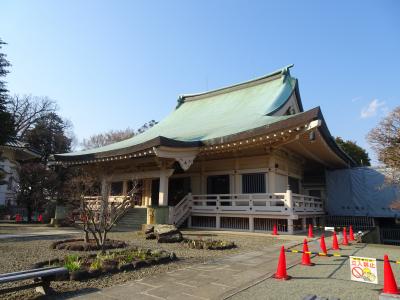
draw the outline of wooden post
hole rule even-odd
[[[289,186],[286,192],[285,199],[285,201],[287,206],[289,210],[289,213],[292,215],[294,211],[293,210],[293,201],[292,192],[289,188]]]
[[[172,169],[168,169],[162,168],[160,171],[160,176],[159,195],[159,206],[168,206],[168,188],[169,178],[172,174],[174,170]]]
[[[287,229],[288,234],[293,234],[294,232],[293,223],[293,219],[287,219],[288,228]]]
[[[307,230],[307,221],[306,223],[307,218],[302,218],[302,229],[305,233]]]
[[[254,216],[249,216],[249,230],[250,232],[254,232]]]

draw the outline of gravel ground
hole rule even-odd
[[[210,233],[190,231],[184,231],[184,236],[188,238],[206,238],[221,239],[235,242],[238,247],[234,249],[219,251],[189,249],[180,244],[159,244],[153,240],[145,240],[143,235],[138,232],[114,232],[109,234],[109,238],[114,239],[127,241],[130,246],[136,246],[144,248],[157,249],[163,249],[171,252],[175,252],[179,260],[175,262],[163,265],[158,265],[134,271],[103,276],[95,279],[91,279],[81,282],[70,281],[54,282],[50,285],[59,293],[58,295],[67,297],[75,294],[80,291],[84,291],[93,288],[101,288],[123,283],[130,280],[137,279],[156,274],[187,266],[192,264],[204,262],[214,258],[264,248],[277,242],[277,239],[269,236],[255,235],[247,235],[223,233]],[[50,249],[50,245],[53,241],[72,237],[70,236],[49,236],[45,237],[35,237],[0,240],[0,273],[13,272],[31,268],[32,264],[36,262],[59,257],[59,259],[72,251],[56,250]],[[1,299],[37,299],[41,297],[32,288],[10,293],[0,295]],[[19,286],[24,285],[23,281],[22,283],[2,285],[1,287],[6,288],[18,285]],[[9,228],[3,229],[3,233],[15,234],[17,232]],[[19,231],[29,232],[28,228],[20,229],[19,227]],[[280,238],[278,243],[282,243],[282,238]],[[36,231],[38,226],[31,230]]]

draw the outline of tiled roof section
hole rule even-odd
[[[63,157],[73,157],[77,158],[95,154],[118,152],[126,148],[142,148],[140,145],[151,144],[161,138],[177,142],[201,143],[210,140],[221,138],[270,124],[288,117],[277,117],[271,115],[286,103],[297,87],[297,79],[290,76],[289,69],[291,65],[270,74],[253,80],[209,92],[191,95],[184,95],[179,98],[177,108],[163,120],[145,132],[123,141],[94,149],[70,153],[55,155],[56,159],[63,160]]]

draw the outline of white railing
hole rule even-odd
[[[85,202],[90,208],[95,210],[99,210],[101,206],[102,197],[100,196],[84,196],[83,198]],[[113,204],[114,203],[122,203],[126,198],[130,198],[130,196],[109,196],[108,203],[109,201],[109,205]]]
[[[188,216],[192,213],[219,214],[232,214],[255,215],[260,214],[285,215],[320,214],[324,212],[323,203],[320,198],[305,195],[293,194],[289,189],[284,193],[248,194],[234,194],[196,195],[188,194],[172,209],[170,222],[178,226],[183,223]]]
[[[323,203],[321,199],[317,197],[315,197],[304,195],[296,194],[292,194],[293,204],[293,209],[295,214],[302,213],[322,212],[323,210]]]
[[[291,210],[291,206],[286,197],[286,193],[273,193],[268,194],[230,194],[208,195],[191,195],[192,207],[192,212],[203,213],[237,213],[250,214],[267,213],[290,214]]]
[[[178,227],[184,222],[189,215],[191,210],[191,203],[192,205],[191,198],[191,194],[187,194],[176,206],[173,207],[173,211],[170,215],[171,219],[170,222]]]

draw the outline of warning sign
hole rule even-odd
[[[368,283],[378,284],[377,268],[376,259],[374,258],[370,258],[350,256],[350,262],[351,280]]]

